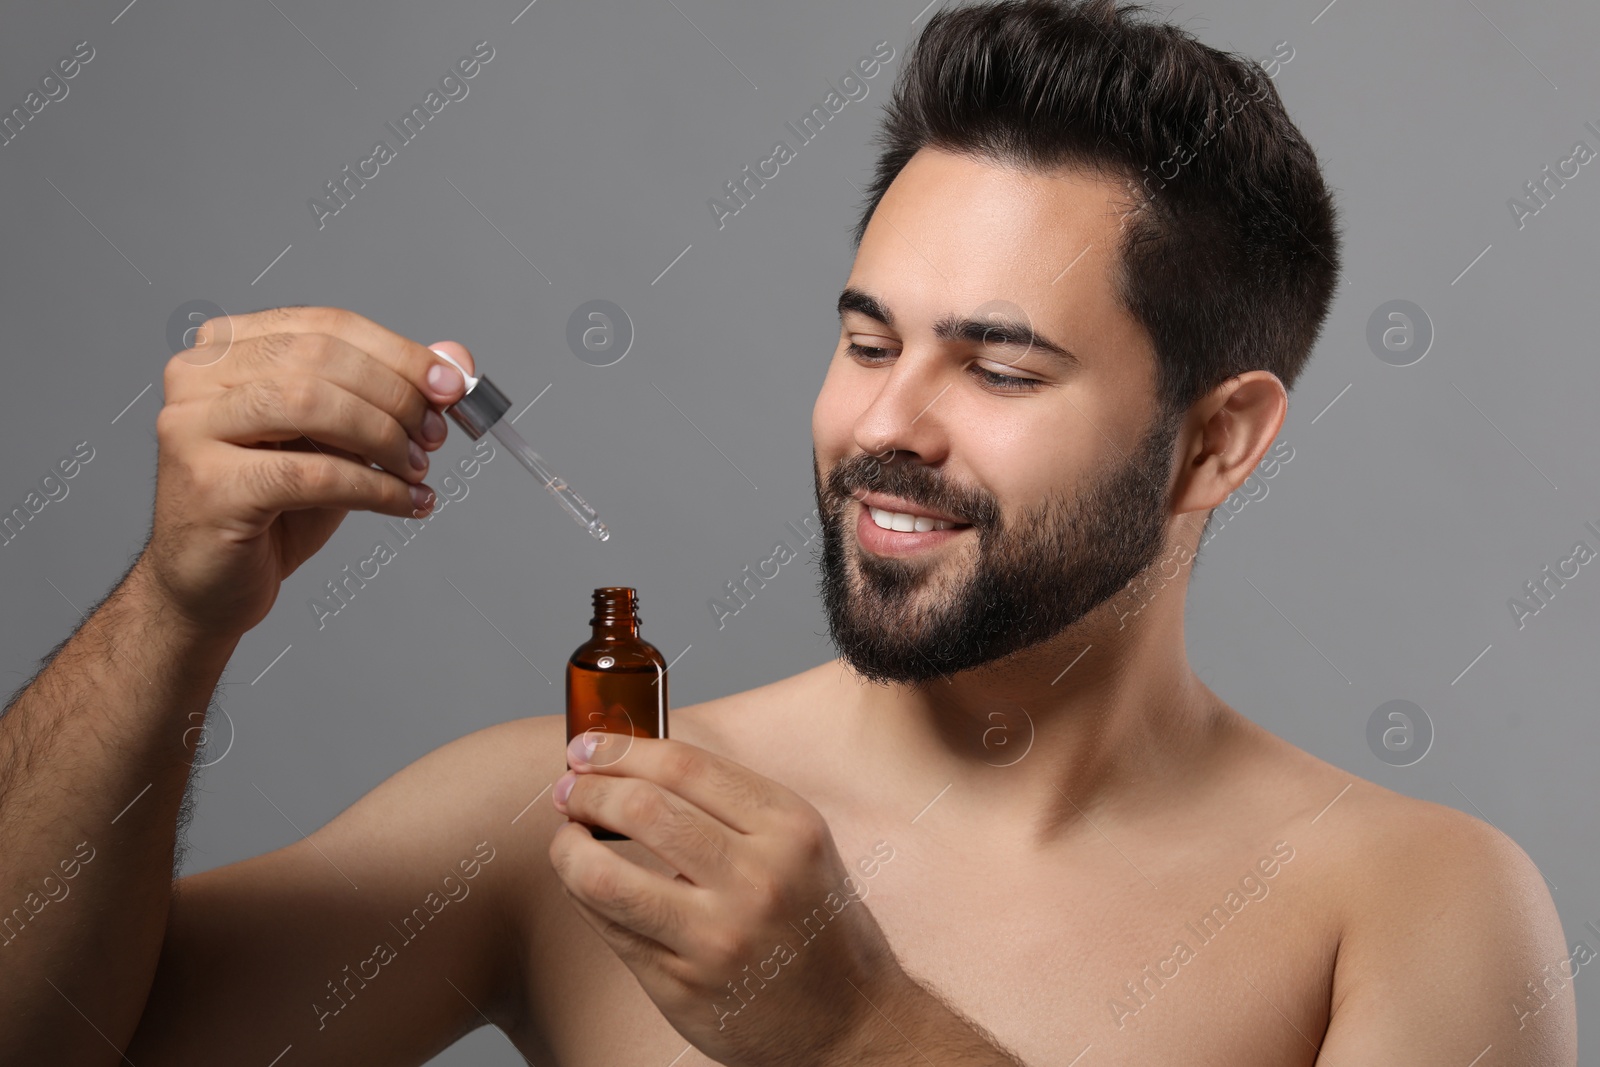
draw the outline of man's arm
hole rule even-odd
[[[559,763],[565,719],[549,716],[504,723],[468,734],[427,754],[381,783],[309,837],[266,854],[190,876],[178,882],[159,966],[144,1014],[126,1051],[140,1065],[270,1064],[292,1046],[280,1065],[421,1064],[482,1024],[516,1033],[526,1000],[519,973],[530,864],[546,862],[542,843],[555,819],[542,805],[512,821],[547,782],[536,781],[529,769]]]
[[[999,1039],[926,986],[902,971],[893,990],[885,990],[883,997],[870,997],[859,989],[847,995],[864,1001],[871,1007],[867,1023],[817,1067],[926,1067],[929,1062],[944,1067],[1029,1067],[1025,1062],[1004,1048]]]
[[[0,717],[0,917],[0,1002],[6,1003],[8,1020],[0,1029],[0,1063],[114,1062],[140,1015],[165,928],[177,822],[200,724],[213,688],[236,642],[200,631],[166,608],[137,563]]]
[[[1339,946],[1330,1023],[1316,1059],[1317,1067],[1394,1067],[1431,1063],[1508,1067],[1577,1067],[1576,1016],[1572,980],[1575,968],[1596,958],[1593,945],[1574,954],[1564,946],[1562,927],[1545,882],[1531,859],[1499,829],[1454,809],[1429,804],[1406,831],[1386,835],[1368,859],[1373,873],[1359,901],[1352,901],[1353,919]]]
[[[157,418],[158,472],[151,538],[130,573],[0,719],[0,902],[0,996],[8,1009],[0,1018],[0,1062],[117,1063],[141,1015],[167,927],[177,821],[207,699],[239,637],[268,614],[284,579],[324,543],[351,508],[397,516],[422,515],[431,507],[426,455],[447,436],[439,409],[461,396],[465,383],[436,354],[353,313],[331,308],[291,308],[210,319],[164,371],[165,404]]]

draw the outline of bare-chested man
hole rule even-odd
[[[210,320],[192,352],[166,367],[153,532],[138,562],[0,718],[0,903],[30,910],[0,949],[0,1060],[7,1064],[420,1064],[478,1025],[498,1025],[533,1065],[1232,1065],[1572,1067],[1576,1062],[1574,1002],[1540,984],[1566,950],[1541,874],[1511,840],[1470,815],[1377,788],[1266,733],[1229,707],[1186,663],[1185,584],[1204,521],[1269,455],[1337,284],[1338,232],[1314,155],[1284,113],[1270,73],[1096,2],[939,11],[905,63],[840,308],[841,336],[812,413],[825,606],[840,658],[760,688],[675,711],[671,740],[637,740],[618,759],[568,748],[559,712],[476,731],[416,761],[298,844],[170,883],[194,723],[237,642],[351,508],[403,517],[428,504],[427,465],[463,380],[430,350],[345,310],[297,307]],[[73,907],[31,912],[37,886],[72,878]],[[598,843],[583,824],[613,827],[631,841]],[[465,347],[439,345],[470,369]]]

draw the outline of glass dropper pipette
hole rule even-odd
[[[476,441],[487,432],[496,437],[561,503],[567,512],[597,540],[606,541],[610,532],[598,519],[594,510],[561,479],[552,472],[544,461],[514,429],[505,417],[511,406],[509,398],[485,376],[473,376],[451,357],[436,348],[431,350],[461,371],[466,383],[466,392],[462,398],[444,410]]]

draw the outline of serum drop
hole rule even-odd
[[[636,590],[631,587],[602,587],[593,591],[592,637],[573,652],[566,667],[567,741],[590,730],[609,736],[599,736],[593,758],[596,763],[612,763],[626,752],[631,737],[666,738],[668,704],[666,662],[658,650],[640,637]],[[626,835],[593,825],[592,834],[598,840],[630,840]]]

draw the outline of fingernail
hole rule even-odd
[[[416,441],[408,441],[408,453],[410,462],[413,469],[421,473],[426,471],[428,463],[426,453]]]
[[[553,798],[557,807],[564,810],[567,799],[576,780],[576,776],[569,771],[560,778],[553,789]]]
[[[450,365],[440,362],[429,369],[426,380],[429,386],[441,397],[451,395],[462,387],[464,382],[460,372]]]
[[[414,516],[419,517],[428,510],[433,499],[433,491],[425,485],[411,485],[409,489],[411,499],[414,505]]]
[[[590,762],[598,740],[589,730],[573,738],[568,747],[569,763],[577,763],[586,764]]]
[[[444,440],[447,430],[447,426],[443,417],[437,412],[429,409],[423,417],[420,430],[421,436],[430,444],[436,444]]]

